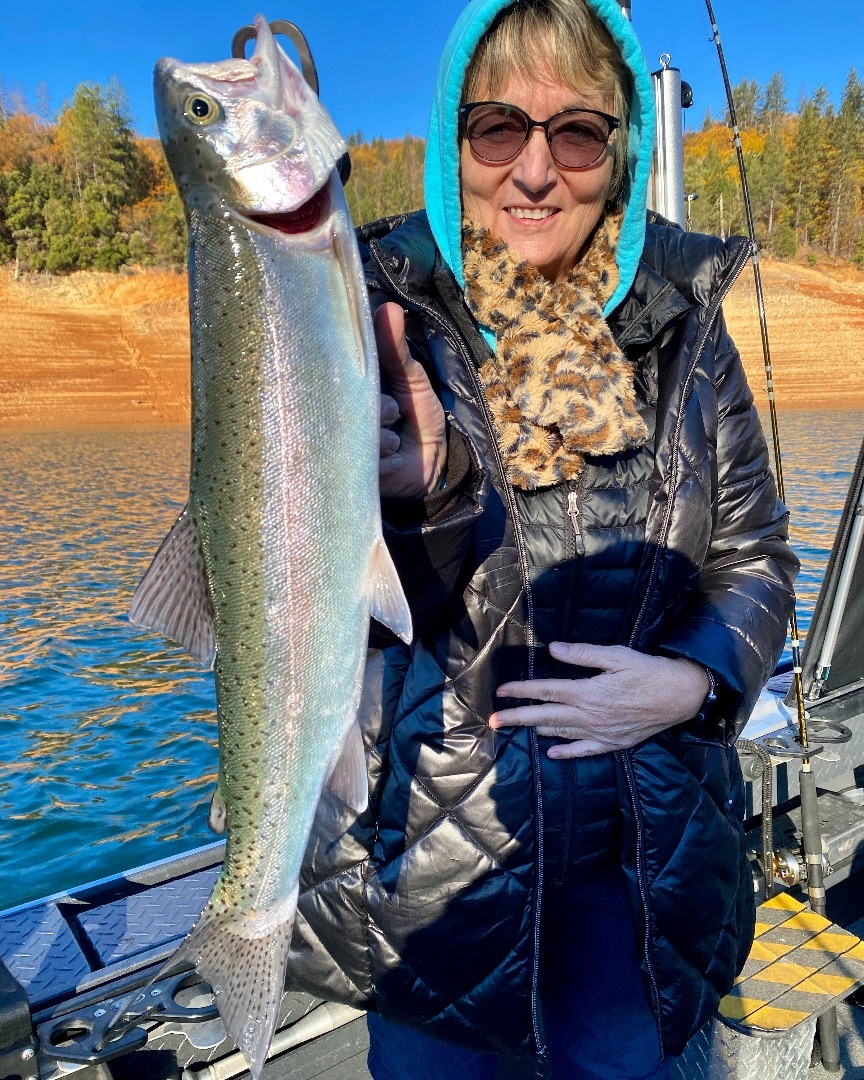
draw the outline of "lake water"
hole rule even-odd
[[[128,432],[74,431],[0,435],[0,585],[0,909],[27,901],[214,841],[205,821],[217,765],[213,678],[177,648],[127,622],[126,613],[134,587],[186,500],[189,432],[170,428]],[[799,584],[799,615],[802,631],[809,623],[864,429],[864,412],[781,413],[787,497],[793,512],[793,543],[804,565]]]

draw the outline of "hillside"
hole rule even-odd
[[[185,423],[189,416],[189,341],[185,275],[162,272],[127,274],[80,272],[62,278],[31,274],[15,283],[8,271],[0,273],[0,427],[45,427]]]
[[[185,276],[157,271],[117,274],[81,272],[62,278],[30,275],[15,282],[7,270],[0,272],[0,428],[183,423],[189,420],[189,350]],[[767,261],[762,264],[778,401],[781,408],[864,408],[864,273],[849,267],[814,267]],[[747,268],[724,304],[730,328],[743,356],[758,403],[765,403],[764,378],[752,272]]]
[[[766,312],[778,407],[803,409],[824,408],[864,408],[864,273],[849,265],[811,267],[763,259],[762,272]],[[741,353],[758,404],[767,403],[761,341],[752,268],[746,268],[724,305],[728,326]]]

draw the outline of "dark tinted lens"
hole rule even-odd
[[[601,116],[577,111],[572,111],[559,115],[549,129],[550,143],[553,156],[564,167],[584,167],[594,163],[602,154],[610,136],[610,130],[606,122]]]
[[[467,123],[467,136],[473,150],[483,159],[492,162],[504,162],[517,154],[524,142],[527,129],[527,120],[524,114],[510,107],[495,105],[484,105],[470,111]]]

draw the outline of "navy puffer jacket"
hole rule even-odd
[[[448,415],[452,458],[470,463],[443,504],[385,509],[385,534],[411,604],[417,637],[412,648],[387,647],[379,702],[366,719],[372,801],[362,818],[351,823],[326,801],[306,861],[290,971],[292,983],[325,997],[367,1007],[473,1048],[529,1053],[537,1050],[536,994],[539,905],[542,899],[541,809],[537,737],[526,728],[494,733],[487,726],[499,682],[555,672],[544,646],[557,637],[694,659],[717,673],[721,706],[709,720],[685,723],[615,756],[623,864],[644,946],[643,972],[666,1053],[678,1054],[730,987],[749,950],[753,929],[753,888],[744,853],[740,771],[733,743],[782,648],[797,563],[786,543],[786,511],[777,499],[762,431],[737,352],[726,332],[719,304],[750,255],[746,240],[722,241],[651,223],[636,281],[608,322],[622,350],[637,364],[636,394],[651,437],[643,449],[589,460],[579,482],[518,496],[507,482],[476,373],[488,350],[435,246],[423,213],[367,227],[362,233],[373,304],[395,299],[407,312],[410,347],[424,363]]]

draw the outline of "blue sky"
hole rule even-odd
[[[169,54],[187,62],[221,59],[228,55],[234,30],[253,19],[256,0],[210,0],[205,4],[155,0],[43,0],[1,0],[0,5],[0,71],[6,96],[17,86],[35,103],[37,84],[45,82],[55,112],[80,80],[104,81],[117,74],[127,91],[136,128],[145,135],[156,134],[151,99],[151,71],[158,57]],[[322,83],[322,97],[343,134],[360,131],[366,136],[400,137],[407,132],[424,135],[440,49],[465,0],[294,0],[262,11],[270,18],[288,18],[300,25],[310,40]],[[800,0],[713,0],[733,83],[746,75],[764,84],[777,68],[785,72],[791,103],[824,82],[836,104],[851,66],[864,76],[864,3],[805,4]],[[700,127],[707,107],[717,116],[723,109],[722,83],[703,0],[632,0],[634,22],[651,69],[659,67],[658,56],[667,51],[694,89],[695,100],[687,125]]]

